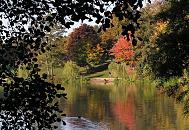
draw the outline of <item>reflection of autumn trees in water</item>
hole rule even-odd
[[[91,113],[92,111],[95,112],[97,110],[101,111],[102,110],[98,110],[102,107],[103,109],[103,105],[99,105],[102,104],[103,100],[100,100],[101,97],[99,97],[101,93],[101,91],[98,93],[97,93],[92,89],[94,88],[89,88],[86,86],[79,86],[79,84],[73,84],[73,86],[69,85],[66,86],[66,92],[68,92],[68,96],[67,94],[68,99],[65,101],[67,101],[67,105],[62,102],[61,107],[67,110],[67,115],[70,116],[80,116],[84,117],[86,115],[87,118],[89,113],[90,117],[98,118],[98,116],[93,113]],[[97,112],[100,113],[97,115],[99,115],[104,112]],[[103,95],[106,96],[107,96],[108,99],[108,95]],[[102,93],[104,92],[102,89]],[[64,106],[65,104],[66,108]]]
[[[109,108],[111,107],[109,105],[108,92],[105,91],[107,90],[98,90],[98,93],[95,92],[93,88],[89,88],[87,93],[84,95],[80,95],[73,107],[72,106],[73,112],[73,113],[79,115],[82,114],[81,116],[87,117],[91,117],[89,118],[93,119],[100,121],[103,121],[107,116],[110,112]],[[77,113],[75,113],[76,111],[76,110],[73,109],[78,109],[77,110]]]
[[[116,118],[130,130],[136,130],[136,126],[135,111],[135,93],[136,93],[134,89],[129,87],[128,86],[127,92],[128,90],[128,96],[126,100],[124,101],[117,101],[114,106],[113,108],[113,112]]]
[[[86,86],[78,87],[70,86],[68,89],[66,86],[66,90],[69,89],[68,98],[69,101],[67,102],[65,111],[63,112],[67,113],[67,116],[73,116],[77,118],[77,116],[81,116],[81,118],[85,118],[93,123],[105,124],[111,130],[127,130],[125,129],[132,130],[187,130],[189,120],[183,118],[182,113],[181,107],[179,104],[175,104],[174,100],[163,95],[159,93],[156,93],[156,89],[151,85],[146,83],[144,84],[141,83],[141,85],[137,84],[130,84],[118,86]],[[64,106],[61,108],[65,108]]]
[[[115,98],[112,105],[112,112],[113,112],[116,119],[118,121],[130,130],[153,130],[151,129],[158,130],[187,130],[187,125],[189,121],[187,118],[183,118],[182,108],[183,107],[178,104],[175,103],[173,99],[169,98],[162,94],[156,93],[156,89],[146,84],[145,85],[141,87],[137,85],[123,87],[119,86],[121,87],[116,91],[119,93],[114,93]],[[124,99],[123,97],[124,93],[125,93]],[[118,90],[121,89],[122,91]]]

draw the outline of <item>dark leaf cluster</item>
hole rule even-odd
[[[161,77],[180,76],[183,74],[183,69],[186,69],[189,64],[189,47],[188,43],[189,39],[188,35],[189,33],[189,22],[187,16],[189,12],[189,1],[182,0],[180,1],[170,1],[169,4],[170,8],[166,9],[168,10],[163,11],[156,16],[156,19],[159,20],[165,21],[169,21],[168,24],[166,33],[160,35],[158,39],[156,40],[157,48],[159,48],[159,51],[153,54],[149,55],[149,60],[151,63],[153,67],[153,71],[156,75],[157,76]]]
[[[63,112],[58,108],[58,102],[54,99],[58,98],[62,98],[60,97],[66,98],[66,94],[62,92],[65,89],[59,84],[55,85],[55,84],[44,81],[46,77],[45,74],[41,77],[36,74],[32,74],[34,75],[30,75],[27,79],[19,78],[14,78],[14,80],[11,80],[10,83],[3,82],[2,85],[4,89],[4,98],[1,98],[0,101],[1,104],[0,109],[1,113],[0,114],[1,119],[0,122],[2,123],[1,130],[5,130],[12,129],[10,130],[39,129],[45,128],[49,129],[53,129],[57,127],[54,123],[58,122],[62,123],[62,121],[65,125],[65,123],[61,118],[59,115]],[[61,91],[61,93],[57,92]]]

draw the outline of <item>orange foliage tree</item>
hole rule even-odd
[[[132,60],[131,59],[134,55],[134,50],[133,52],[131,39],[130,35],[128,39],[126,36],[121,36],[110,51],[110,55],[113,55],[115,58],[116,62],[128,61]]]

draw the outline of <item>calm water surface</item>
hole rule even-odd
[[[105,86],[79,85],[74,85],[66,86],[68,96],[68,100],[64,101],[62,98],[61,106],[64,111],[67,115],[64,119],[68,125],[64,126],[60,126],[60,130],[189,130],[189,120],[183,114],[183,109],[181,104],[176,103],[173,99],[166,96],[162,94],[152,86],[146,83],[141,82],[137,84],[123,85],[116,86],[116,85],[109,86],[103,85]],[[82,118],[78,118],[79,115]]]

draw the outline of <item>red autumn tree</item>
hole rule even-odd
[[[134,56],[134,52],[132,48],[132,44],[130,35],[129,38],[125,37],[126,36],[121,36],[118,40],[117,42],[110,51],[110,55],[113,55],[114,56],[116,61],[119,62],[126,61],[130,61],[133,56]]]

